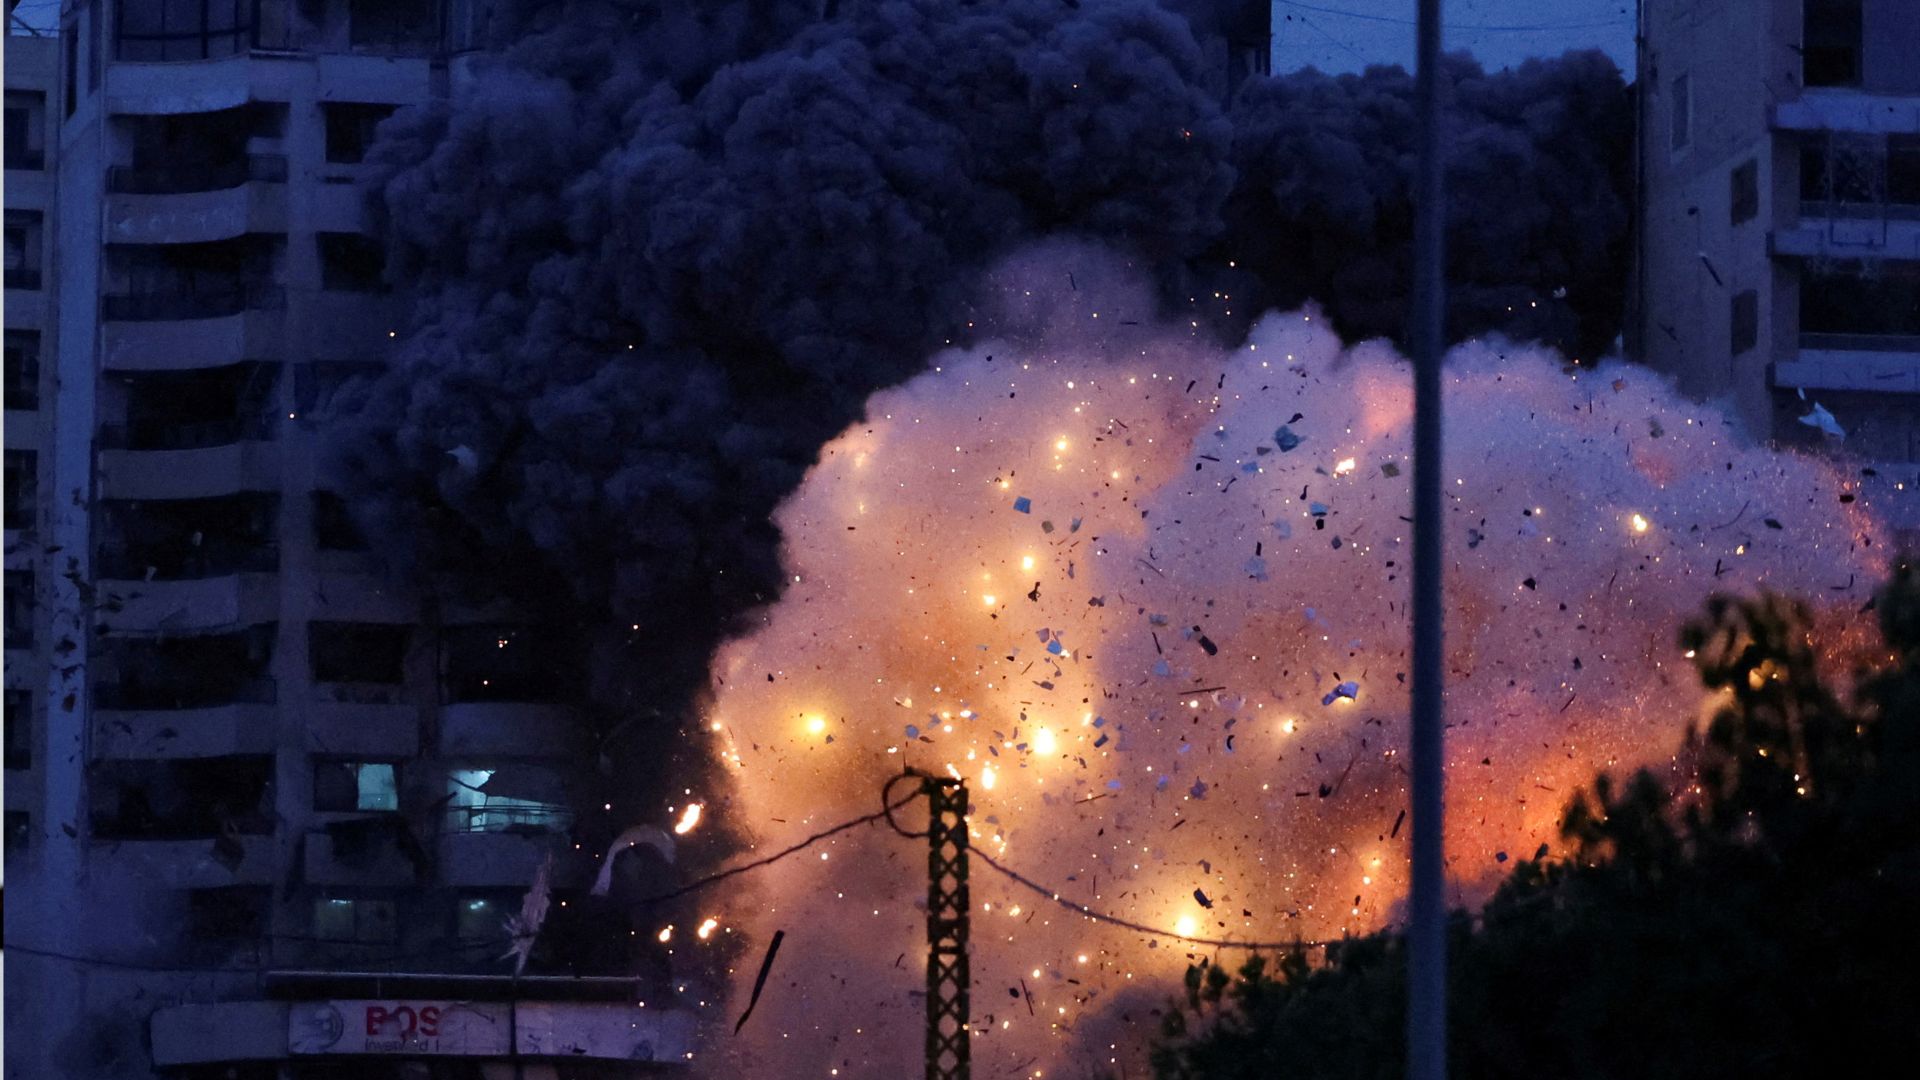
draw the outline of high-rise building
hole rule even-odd
[[[381,577],[342,503],[318,478],[319,413],[342,382],[380,367],[402,322],[357,186],[377,123],[395,110],[446,94],[462,65],[447,28],[471,19],[466,4],[429,0],[66,0],[41,34],[17,17],[6,45],[6,516],[6,1077],[247,1078],[613,1077],[688,1053],[691,1019],[626,941],[580,922],[594,858],[568,827],[576,806],[565,656],[496,611],[426,610]],[[552,894],[542,958],[512,979],[504,930],[550,857]]]
[[[1859,463],[1859,481],[1913,541],[1920,517],[1914,493],[1920,468],[1920,61],[1920,5],[1907,0],[1642,0],[1639,58],[1639,237],[1630,348],[1697,397],[1727,399],[1753,435],[1791,445],[1825,444]]]

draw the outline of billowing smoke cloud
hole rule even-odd
[[[1449,106],[1444,130],[1448,152],[1448,331],[1454,340],[1492,330],[1554,346],[1569,356],[1591,360],[1607,351],[1618,334],[1624,297],[1631,134],[1628,93],[1605,55],[1587,51],[1490,75],[1460,56],[1442,65]],[[1398,337],[1405,322],[1412,230],[1410,195],[1418,153],[1411,77],[1400,68],[1373,68],[1363,74],[1331,77],[1308,71],[1255,81],[1234,106],[1236,186],[1226,210],[1228,228],[1214,255],[1244,272],[1228,291],[1251,311],[1316,301],[1348,338]]]
[[[720,811],[773,843],[873,809],[884,779],[908,766],[969,781],[974,847],[1078,902],[1163,931],[1245,941],[1322,940],[1391,923],[1407,883],[1405,766],[1411,382],[1407,363],[1380,343],[1347,349],[1315,310],[1265,317],[1239,347],[1215,348],[1188,325],[1155,323],[1153,297],[1083,252],[1053,247],[1022,258],[994,278],[1009,336],[936,355],[930,371],[873,398],[779,511],[789,589],[715,659],[710,743],[732,773],[735,796]],[[1867,627],[1851,618],[1882,575],[1879,530],[1842,469],[1756,447],[1652,374],[1616,363],[1573,369],[1552,353],[1475,342],[1453,352],[1447,378],[1446,497],[1449,859],[1456,903],[1476,900],[1495,877],[1549,844],[1566,800],[1599,769],[1665,764],[1703,696],[1676,631],[1711,592],[1774,588],[1820,603],[1836,629],[1821,644],[1842,657]],[[750,943],[785,929],[785,980],[753,1018],[734,1075],[890,1075],[917,1055],[924,846],[875,827],[767,869],[754,893],[711,898]],[[985,1076],[1088,1074],[1155,1026],[1150,1010],[1176,993],[1192,947],[1090,922],[976,864],[973,870],[975,1067]],[[924,805],[901,815],[924,828]]]
[[[1229,112],[1211,91],[1187,22],[1145,0],[672,4],[571,0],[506,6],[492,26],[498,54],[473,61],[449,101],[402,113],[382,129],[377,202],[396,278],[418,301],[391,375],[339,411],[339,480],[394,556],[455,594],[507,592],[557,625],[589,628],[591,691],[617,721],[680,717],[713,645],[782,585],[769,512],[873,389],[910,377],[931,350],[970,339],[972,281],[995,257],[1041,235],[1092,236],[1138,260],[1161,285],[1161,309],[1232,337],[1263,302],[1321,297],[1338,325],[1366,335],[1394,330],[1400,301],[1409,105],[1404,77],[1383,73],[1338,80],[1308,73],[1250,87]],[[1619,75],[1594,57],[1490,76],[1457,64],[1463,176],[1501,184],[1457,224],[1456,257],[1481,287],[1454,320],[1461,331],[1484,331],[1534,301],[1571,315],[1579,341],[1610,334],[1612,303],[1587,282],[1617,274],[1618,199],[1601,167],[1623,117]],[[1215,32],[1224,4],[1190,4]],[[1557,334],[1566,319],[1514,324]],[[1600,208],[1587,217],[1567,210],[1591,195]]]

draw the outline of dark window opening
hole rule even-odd
[[[40,346],[41,339],[39,331],[8,329],[4,333],[5,362],[4,375],[4,406],[6,410],[37,411],[39,401]]]
[[[7,689],[4,693],[4,766],[8,769],[26,769],[32,766],[32,691],[23,689]]]
[[[1690,77],[1682,74],[1673,80],[1670,102],[1670,148],[1674,153],[1684,149],[1690,144],[1691,108]]]
[[[1894,134],[1888,136],[1886,150],[1886,197],[1888,202],[1905,207],[1920,207],[1920,134]]]
[[[321,897],[314,901],[312,916],[312,936],[327,941],[345,943],[376,944],[391,943],[397,940],[398,930],[395,906],[393,900],[359,897]]]
[[[1757,342],[1758,322],[1757,290],[1745,290],[1732,297],[1730,316],[1730,345],[1732,355],[1738,356],[1752,349]]]
[[[117,61],[174,61],[208,59],[230,55],[244,50],[249,43],[253,0],[150,0],[116,4],[115,39]]]
[[[37,512],[38,490],[38,452],[31,450],[4,450],[4,528],[10,530],[30,530],[34,528]]]
[[[444,632],[442,655],[444,700],[449,703],[488,701],[548,702],[561,700],[571,682],[572,663],[562,636],[546,631],[494,626],[451,627]]]
[[[385,258],[381,245],[373,238],[359,233],[320,233],[315,236],[321,262],[323,288],[328,290],[358,292],[386,292],[384,276]]]
[[[4,812],[5,830],[4,850],[8,857],[25,852],[29,849],[32,835],[31,817],[29,812],[10,810]]]
[[[331,102],[322,104],[325,121],[325,158],[329,163],[346,164],[360,164],[374,141],[378,124],[394,113],[396,106],[389,104]]]
[[[4,287],[10,289],[39,290],[42,286],[43,246],[43,215],[40,211],[8,209],[4,211]]]
[[[61,33],[63,40],[63,61],[62,82],[64,94],[64,116],[71,119],[77,107],[78,89],[77,73],[79,58],[79,38],[76,21],[68,20],[62,24]]]
[[[1735,168],[1730,175],[1730,214],[1731,224],[1736,226],[1756,217],[1759,211],[1759,194],[1757,160],[1750,159]]]
[[[4,648],[9,649],[30,649],[34,643],[35,577],[33,570],[5,570],[4,575]]]
[[[1859,84],[1861,72],[1862,32],[1862,0],[1806,0],[1804,7],[1803,50],[1803,85],[1810,87],[1855,86]]]
[[[102,545],[97,564],[99,576],[112,579],[195,579],[249,571],[273,571],[278,565],[277,522],[278,497],[272,493],[253,492],[202,499],[172,500],[102,500]]]
[[[37,91],[7,89],[4,93],[4,168],[10,170],[42,170],[45,166],[45,94]]]
[[[275,699],[271,668],[276,625],[260,624],[236,631],[194,635],[103,638],[96,652],[94,699],[98,708],[110,710],[160,710],[208,708],[234,704],[268,704]]]
[[[311,622],[309,626],[309,656],[312,679],[319,682],[392,684],[402,683],[410,628],[404,625],[338,622]]]
[[[168,194],[225,190],[249,181],[280,182],[286,179],[286,159],[282,154],[249,153],[248,144],[253,138],[278,136],[285,128],[286,105],[276,103],[251,103],[217,111],[174,115],[116,117],[113,122],[124,129],[131,148],[129,163],[108,170],[108,191],[129,194]]]
[[[372,51],[416,53],[431,52],[438,46],[441,34],[440,0],[349,0],[349,42],[354,48]]]
[[[380,362],[346,361],[316,361],[298,365],[294,369],[294,387],[296,408],[299,415],[310,418],[317,414],[323,415],[332,410],[337,398],[344,392],[353,391],[361,381],[377,378],[388,369]]]
[[[369,544],[353,516],[346,500],[335,492],[317,491],[313,493],[313,514],[316,547],[321,550],[358,551],[368,550]]]
[[[272,786],[273,758],[262,754],[238,756],[169,760],[115,760],[96,763],[90,768],[91,826],[94,837],[107,840],[176,840],[225,838],[232,834],[270,834],[273,825]]]
[[[205,319],[234,315],[247,310],[274,309],[284,305],[284,293],[273,281],[281,238],[254,234],[226,240],[183,244],[111,245],[107,248],[107,294],[102,299],[103,319],[124,321]]]
[[[100,440],[104,448],[142,450],[198,449],[272,437],[272,396],[279,373],[278,365],[249,362],[230,366],[186,371],[110,373],[108,377],[120,387],[125,400],[124,423],[102,425]]]
[[[398,785],[398,768],[394,763],[323,760],[314,764],[314,810],[327,813],[390,812],[399,810]]]
[[[1800,324],[1802,333],[1815,339],[1802,344],[1833,348],[1920,348],[1920,262],[1889,261],[1845,262],[1809,268],[1802,274],[1800,289]]]

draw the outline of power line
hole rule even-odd
[[[1001,864],[978,848],[971,848],[971,854],[999,873],[1070,911],[1094,921],[1117,926],[1149,935],[1218,948],[1258,951],[1291,951],[1324,946],[1326,942],[1306,940],[1260,942],[1207,938],[1183,935],[1102,912],[1064,898],[1055,890]]]
[[[890,804],[884,802],[880,811],[847,820],[822,831],[813,834],[790,846],[763,858],[723,870],[668,892],[634,901],[634,905],[662,903],[699,890],[718,882],[771,864],[798,852],[824,839],[859,826],[886,819],[891,823],[891,811],[920,797],[917,792]]]

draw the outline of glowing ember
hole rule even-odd
[[[656,936],[657,940],[662,943],[667,943],[671,940],[674,927],[670,924],[661,929]]]
[[[675,825],[673,830],[675,834],[684,835],[688,833],[699,824],[702,816],[703,808],[701,804],[695,803],[685,807],[679,820]]]
[[[717,918],[709,917],[704,920],[696,930],[696,936],[701,940],[708,940],[719,924]]]
[[[974,977],[985,987],[1027,983],[1040,1018],[976,1002],[974,1060],[981,1075],[1058,1068],[1143,1034],[1121,1018],[1129,1002],[1177,994],[1190,950],[1178,943],[1088,921],[1049,894],[1149,926],[1244,940],[1318,939],[1374,929],[1394,917],[1407,877],[1405,764],[1411,408],[1408,365],[1379,344],[1345,350],[1316,316],[1271,316],[1232,351],[1090,312],[1150,310],[1145,294],[1113,296],[1076,263],[1077,291],[1055,266],[1007,290],[1032,338],[940,354],[927,374],[870,400],[868,416],[832,443],[777,517],[793,586],[713,661],[711,716],[726,716],[739,820],[764,822],[768,841],[873,811],[881,782],[904,766],[971,779],[973,846],[1047,886],[1039,897],[975,863]],[[1648,371],[1604,365],[1566,375],[1556,358],[1469,344],[1448,360],[1447,521],[1450,859],[1461,899],[1481,898],[1504,869],[1495,854],[1555,845],[1564,800],[1597,769],[1668,760],[1703,698],[1674,636],[1710,592],[1772,586],[1851,613],[1879,579],[1882,541],[1864,499],[1842,505],[1834,466],[1748,446],[1723,416],[1679,397]],[[804,992],[768,996],[740,1040],[743,1075],[807,1075],[846,1065],[892,1071],[917,1058],[921,1013],[907,1001],[924,948],[925,850],[882,827],[837,836],[834,859],[785,859],[754,877],[760,909],[729,916],[751,948],[782,927],[809,961]],[[979,583],[1031,558],[1044,569],[979,600]],[[925,828],[924,805],[895,812],[903,828]],[[841,1000],[830,1018],[817,1005],[828,988]],[[1061,437],[1079,451],[1053,468]]]

